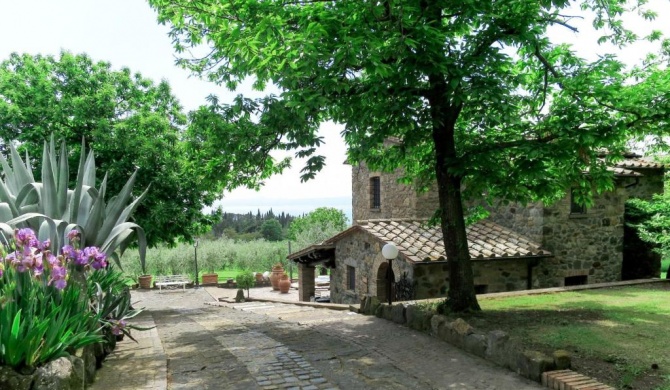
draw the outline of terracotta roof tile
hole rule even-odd
[[[368,221],[361,221],[361,225],[356,225],[324,242],[331,244],[354,231],[364,231],[370,234],[382,242],[394,242],[402,254],[410,261],[419,262],[429,259],[431,261],[440,261],[445,259],[445,251],[442,240],[442,234],[440,228],[427,226],[426,221],[418,220],[370,220]],[[549,252],[542,250],[538,244],[506,228],[489,221],[484,220],[468,227],[467,231],[471,258],[476,259],[517,258],[521,257],[550,256]]]
[[[627,168],[631,169],[640,168],[653,168],[657,169],[664,168],[663,164],[641,158],[628,158],[615,164],[615,167],[620,168]],[[638,155],[634,157],[639,157]]]
[[[607,170],[614,173],[615,176],[642,176],[644,175],[640,173],[632,170],[619,167],[608,167]]]

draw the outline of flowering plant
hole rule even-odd
[[[107,266],[106,255],[96,247],[89,247],[79,250],[76,245],[79,239],[79,232],[73,229],[67,234],[68,238],[73,245],[65,245],[62,249],[60,255],[56,256],[49,250],[51,240],[39,241],[31,228],[15,229],[14,240],[14,250],[0,260],[0,278],[7,267],[12,267],[19,273],[29,272],[33,277],[38,278],[44,274],[49,276],[47,285],[52,285],[59,290],[63,290],[67,285],[68,266],[75,266],[81,271],[104,268]]]
[[[143,309],[134,309],[132,306],[130,292],[124,281],[124,274],[116,270],[111,266],[104,270],[97,270],[92,273],[88,279],[88,283],[89,294],[92,298],[92,308],[99,316],[105,332],[109,335],[118,336],[124,335],[135,341],[131,334],[131,330],[147,330],[152,329],[130,324],[128,321],[142,312]]]
[[[31,369],[42,363],[68,354],[68,350],[74,349],[102,341],[100,316],[90,309],[89,299],[85,296],[86,290],[75,284],[69,283],[71,273],[105,268],[107,259],[97,248],[91,247],[80,250],[77,246],[78,232],[73,230],[68,234],[71,244],[64,247],[59,255],[51,253],[49,240],[40,241],[31,229],[15,229],[12,243],[7,242],[9,249],[1,248],[0,259],[0,365]]]

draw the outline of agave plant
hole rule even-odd
[[[1,154],[0,159],[4,180],[0,180],[0,229],[5,237],[12,237],[14,227],[30,227],[36,231],[40,240],[51,239],[51,248],[54,252],[68,241],[67,234],[75,229],[80,232],[81,246],[97,246],[121,268],[119,257],[137,236],[141,267],[145,272],[146,237],[143,230],[139,225],[128,221],[134,211],[147,193],[148,189],[135,199],[132,199],[132,189],[137,173],[132,175],[119,194],[110,198],[109,203],[105,202],[107,174],[102,181],[100,187],[96,189],[96,171],[94,154],[91,149],[86,156],[85,145],[82,141],[81,156],[74,190],[68,189],[69,178],[68,155],[67,148],[64,142],[57,154],[53,134],[49,143],[45,142],[43,152],[41,182],[35,181],[27,153],[24,161],[10,142],[9,144],[11,166]]]

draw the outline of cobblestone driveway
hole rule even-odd
[[[183,291],[171,291],[166,293],[133,291],[133,300],[140,300],[137,305],[147,309],[140,319],[142,325],[154,324],[158,327],[150,332],[137,332],[139,344],[124,340],[99,373],[93,390],[118,389],[407,389],[540,389],[539,385],[463,352],[429,336],[381,319],[345,312],[311,308],[279,303],[250,302],[241,304],[216,304],[205,289]]]

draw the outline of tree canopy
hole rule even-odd
[[[314,244],[318,243],[347,228],[349,221],[343,211],[332,207],[320,207],[301,217],[295,218],[289,226],[287,235],[289,239],[296,241],[298,249]]]
[[[593,61],[583,58],[568,45],[555,41],[547,29],[560,28],[565,33],[578,33],[572,23],[575,17],[593,17],[593,26],[602,34],[601,41],[624,47],[642,39],[659,40],[659,32],[643,38],[624,28],[623,16],[636,12],[651,20],[656,14],[644,9],[644,0],[629,4],[624,0],[581,0],[581,10],[567,9],[575,4],[565,0],[437,1],[415,0],[351,1],[234,0],[228,1],[150,0],[162,23],[169,24],[180,64],[232,89],[247,76],[254,76],[257,89],[273,82],[282,91],[279,95],[236,106],[233,111],[249,116],[260,109],[268,120],[263,122],[267,137],[255,138],[257,131],[246,130],[251,136],[219,134],[223,141],[231,139],[225,150],[253,150],[242,158],[266,159],[268,148],[297,149],[297,153],[319,163],[305,166],[306,178],[323,165],[315,151],[320,142],[315,125],[326,119],[345,124],[344,134],[351,163],[366,162],[372,169],[391,170],[403,166],[407,181],[421,188],[437,180],[440,207],[438,211],[451,276],[447,303],[452,310],[478,310],[465,230],[463,197],[471,196],[524,201],[540,199],[550,201],[563,194],[567,186],[579,184],[586,201],[591,192],[612,189],[613,177],[605,168],[621,153],[630,137],[667,133],[669,76],[664,68],[669,44],[637,66],[628,68],[614,55],[603,55]],[[271,118],[298,117],[300,126],[287,126]],[[209,48],[205,56],[191,58],[186,50]],[[383,142],[391,136],[401,140],[390,147]],[[231,153],[224,160],[233,165],[239,153]],[[598,158],[604,148],[610,152],[606,158]]]
[[[12,54],[9,59],[0,64],[0,137],[5,153],[7,143],[15,141],[32,156],[41,156],[43,142],[53,134],[58,139],[76,146],[69,157],[71,166],[78,166],[82,138],[95,152],[99,169],[108,175],[108,188],[113,192],[119,192],[130,175],[138,171],[136,188],[149,188],[148,194],[135,213],[135,221],[144,228],[150,246],[160,242],[173,243],[176,238],[191,240],[209,220],[201,211],[204,205],[210,205],[216,194],[217,186],[205,181],[196,164],[188,159],[188,145],[182,141],[181,133],[187,124],[187,117],[165,81],[156,84],[138,74],[133,74],[129,69],[113,70],[109,63],[92,61],[88,56],[62,52],[58,58],[50,56]]]
[[[280,223],[277,219],[269,219],[264,222],[261,226],[261,233],[264,239],[268,241],[281,241],[283,237],[282,231],[282,227]]]

